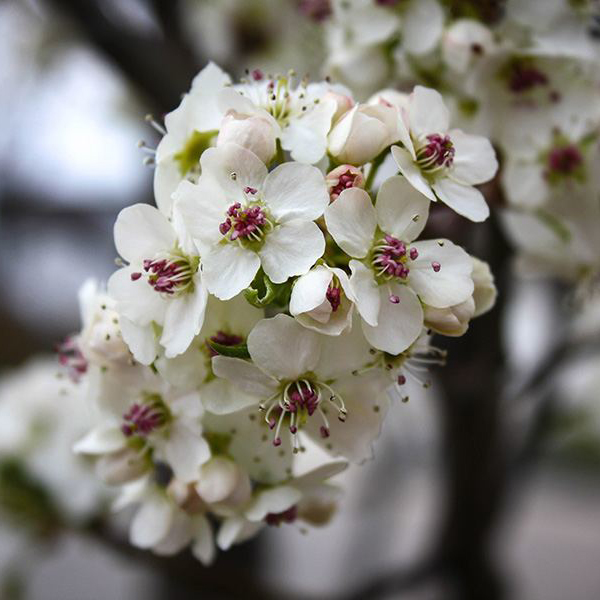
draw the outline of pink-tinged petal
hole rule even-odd
[[[436,198],[429,184],[422,174],[419,168],[415,163],[409,152],[397,146],[393,146],[391,150],[392,155],[401,173],[413,187],[425,196],[431,201],[435,201]]]
[[[273,283],[283,283],[293,276],[305,274],[325,252],[325,240],[322,232],[313,221],[293,220],[278,225],[274,230],[267,235],[264,245],[259,251],[260,261],[264,271]]]
[[[368,342],[377,349],[396,355],[405,350],[416,340],[422,331],[424,318],[421,304],[415,293],[406,285],[393,283],[379,287],[380,300],[380,309],[377,327],[373,327],[364,321],[362,325],[363,331]]]
[[[282,222],[299,219],[312,221],[320,217],[327,206],[329,201],[329,196],[324,176],[318,168],[297,163],[285,163],[275,168],[266,178],[263,190],[263,199],[272,214],[278,222]]]
[[[417,238],[423,230],[426,224],[429,212],[429,200],[412,186],[404,177],[395,176],[385,180],[381,186],[377,196],[376,207],[379,227],[383,231],[402,241],[409,242]]]
[[[250,285],[260,267],[260,259],[257,254],[234,244],[220,244],[203,256],[203,279],[210,293],[222,300],[227,300],[235,296]]]
[[[380,296],[377,283],[374,278],[373,271],[360,262],[352,259],[349,264],[352,274],[350,278],[350,288],[355,298],[356,306],[360,315],[369,325],[373,326],[377,325],[380,306]]]
[[[452,167],[452,177],[463,183],[472,185],[484,183],[492,179],[498,170],[498,163],[495,152],[489,140],[485,137],[467,134],[459,130],[451,130],[450,135],[455,151]]]
[[[280,314],[273,318],[259,321],[248,337],[248,348],[253,361],[262,371],[280,380],[292,380],[307,372],[315,369],[320,357],[319,335],[303,327],[292,318],[286,315]]]
[[[441,94],[435,90],[421,86],[416,86],[411,96],[409,111],[409,119],[411,132],[418,137],[424,136],[428,134],[438,133],[445,133],[448,129],[450,118],[450,114],[448,109],[445,105]]]
[[[444,308],[458,304],[464,301],[472,295],[474,288],[472,277],[473,263],[471,257],[461,248],[448,240],[429,241],[417,242],[412,246],[418,250],[418,258],[412,262],[408,283],[425,304],[438,308]]]
[[[481,222],[487,219],[489,215],[489,208],[482,193],[477,189],[473,187],[464,185],[446,178],[434,183],[433,188],[439,199],[459,214],[475,222]]]
[[[370,249],[377,224],[377,216],[368,193],[364,190],[357,188],[350,188],[343,191],[334,202],[325,209],[325,219],[328,230],[338,245],[347,253],[356,258],[364,258]]]
[[[129,262],[139,262],[147,258],[152,258],[159,251],[172,248],[176,242],[176,235],[167,218],[155,207],[144,204],[137,204],[125,208],[119,213],[114,228],[115,245],[120,255]]]

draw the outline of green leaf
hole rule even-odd
[[[230,357],[238,358],[247,359],[251,358],[248,349],[247,344],[241,344],[233,346],[229,346],[217,343],[211,340],[206,341],[212,349],[220,355]]]

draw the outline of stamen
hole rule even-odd
[[[159,133],[163,136],[167,134],[166,130],[163,126],[159,124],[151,114],[147,114],[145,117],[146,122],[147,122]]]

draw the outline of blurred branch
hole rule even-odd
[[[157,15],[165,29],[165,35],[161,38],[141,34],[111,20],[102,9],[103,0],[46,0],[48,5],[56,8],[73,22],[87,41],[115,64],[123,74],[146,98],[150,106],[161,114],[174,108],[179,102],[181,95],[189,86],[200,65],[204,63],[203,59],[195,57],[181,36],[177,24],[179,5],[178,0],[170,0],[166,2],[154,2],[155,7],[160,5]]]

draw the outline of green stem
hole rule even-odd
[[[387,148],[373,159],[369,173],[365,182],[365,188],[367,192],[371,193],[371,189],[376,175],[387,154],[388,150]]]

